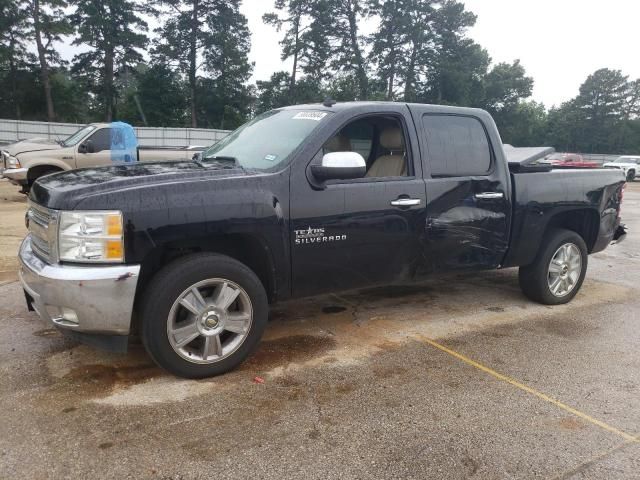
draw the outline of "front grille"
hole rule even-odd
[[[31,242],[34,253],[43,260],[48,263],[53,263],[54,259],[56,233],[56,216],[54,211],[41,206],[31,202],[27,213],[29,221],[29,231],[31,234]]]
[[[1,167],[7,169],[8,153],[4,151],[0,151],[0,165]]]

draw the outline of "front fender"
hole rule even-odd
[[[24,154],[19,154],[15,157],[20,161],[21,166],[24,168],[30,169],[43,166],[58,168],[65,171],[71,170],[75,168],[75,160],[73,154],[68,155],[72,160],[62,160],[61,158],[50,156],[38,156],[34,158],[29,155],[29,152]]]

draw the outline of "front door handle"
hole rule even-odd
[[[504,197],[504,193],[500,192],[482,192],[484,193],[479,193],[475,194],[475,198],[478,199],[501,199]]]
[[[420,199],[406,198],[399,198],[390,202],[392,206],[405,207],[420,205],[421,201]]]

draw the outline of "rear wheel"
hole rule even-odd
[[[523,293],[532,300],[549,305],[555,305],[569,302],[577,294],[583,283],[587,268],[588,259],[587,248],[583,239],[575,232],[564,229],[553,229],[546,234],[543,240],[541,249],[532,264],[519,269],[519,281]]]
[[[227,256],[214,254],[199,254],[180,259],[169,265],[154,277],[146,291],[141,310],[142,318],[142,341],[150,356],[162,367],[178,376],[189,378],[201,378],[217,375],[233,369],[248,356],[260,340],[267,321],[268,307],[266,292],[257,276],[245,265]]]
[[[629,182],[634,181],[636,173],[635,170],[629,170],[627,173],[626,178],[627,182]]]

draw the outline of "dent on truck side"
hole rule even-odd
[[[220,181],[205,177],[187,182],[176,181],[167,183],[143,185],[132,188],[103,192],[98,196],[85,198],[74,208],[79,209],[101,208],[122,210],[124,218],[126,264],[141,264],[141,286],[165,264],[174,258],[194,252],[207,251],[230,255],[249,265],[262,280],[270,298],[286,298],[289,294],[289,243],[287,223],[288,213],[288,181],[287,172],[276,174],[231,176]]]

